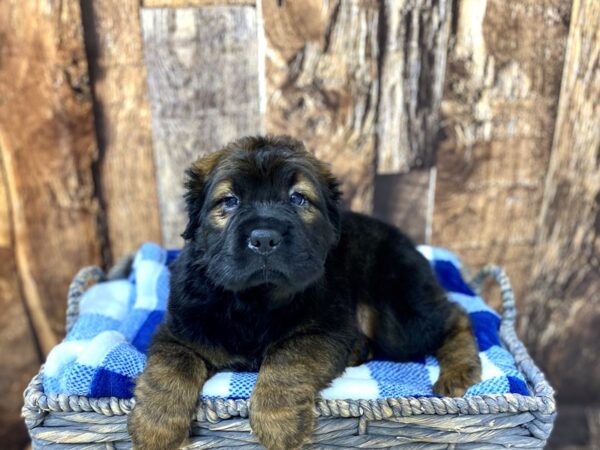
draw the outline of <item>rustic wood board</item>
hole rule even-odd
[[[381,41],[380,90],[378,105],[377,132],[377,172],[381,174],[390,173],[405,173],[415,167],[431,167],[434,163],[434,152],[438,137],[440,108],[444,83],[447,47],[450,28],[452,2],[448,0],[434,1],[425,0],[409,2],[393,0],[386,0],[382,5]]]
[[[99,151],[97,191],[105,217],[104,221],[106,240],[107,264],[136,249],[144,241],[161,242],[160,219],[152,144],[150,109],[147,94],[146,71],[143,59],[142,40],[139,13],[139,0],[96,0],[82,3],[88,60],[94,97],[95,122]]]
[[[569,404],[564,402],[560,402],[559,407],[560,412],[557,417],[554,430],[545,449],[548,450],[595,450],[600,440],[600,404],[578,403]]]
[[[289,133],[303,140],[316,155],[331,163],[335,174],[342,180],[346,206],[358,211],[372,212],[374,203],[382,207],[388,198],[374,199],[374,195],[387,195],[380,191],[374,194],[375,174],[408,173],[412,168],[421,167],[426,171],[433,163],[433,151],[439,125],[437,118],[442,95],[446,49],[450,23],[450,1],[334,1],[310,0],[301,2],[266,0],[262,2],[265,29],[267,64],[266,68],[267,90],[266,127],[270,133]],[[398,212],[387,202],[385,219],[410,229],[422,237],[426,228],[425,217],[429,199],[428,184],[412,183],[410,191],[399,186],[393,190]],[[410,200],[397,197],[404,193],[424,207],[419,225],[414,216],[410,223],[401,221],[409,217],[400,209]],[[423,176],[420,172],[411,178],[422,180]],[[424,188],[417,193],[417,185]]]
[[[514,284],[518,303],[523,301],[524,287],[530,274],[545,175],[550,152],[568,28],[569,4],[560,0],[522,0],[507,2],[500,0],[464,0],[457,4],[453,45],[449,52],[446,88],[442,108],[444,131],[447,137],[439,147],[437,157],[438,175],[433,224],[433,243],[449,247],[458,252],[469,265],[478,266],[494,261],[505,266]]]
[[[180,235],[184,228],[187,218],[183,210],[183,171],[197,158],[217,149],[229,141],[243,135],[260,133],[262,126],[260,107],[260,66],[258,44],[257,9],[250,6],[238,6],[224,7],[214,6],[198,8],[166,9],[143,8],[141,12],[150,101],[151,105],[155,163],[156,163],[163,241],[166,246],[181,246]]]
[[[258,0],[142,0],[142,6],[147,7],[165,8],[186,7],[211,6],[220,6],[243,5],[255,5]]]
[[[358,211],[370,212],[372,207],[375,158],[377,102],[379,92],[378,69],[378,29],[380,10],[378,2],[356,0],[323,2],[318,0],[302,2],[281,2],[266,0],[262,4],[266,39],[266,69],[267,91],[266,128],[269,133],[290,134],[304,141],[309,149],[319,157],[331,163],[334,172],[343,182],[345,204]]]
[[[538,362],[543,366],[557,391],[560,399],[570,402],[600,403],[600,361],[598,357],[598,343],[600,339],[600,93],[600,4],[593,0],[574,0],[573,10],[557,119],[540,220],[541,226],[536,248],[532,282],[529,289],[527,307],[520,329]]]
[[[63,334],[67,286],[74,273],[82,266],[102,262],[98,234],[98,204],[94,197],[94,185],[91,168],[96,154],[91,101],[78,0],[29,2],[0,1],[0,62],[0,149],[12,214],[11,228],[14,234],[14,252],[21,289],[43,352],[47,353]]]
[[[375,178],[373,216],[399,227],[417,243],[428,243],[430,239],[433,201],[431,197],[435,188],[435,169],[413,169],[408,173],[388,175],[377,175]]]
[[[22,393],[31,377],[35,374],[41,361],[41,356],[29,321],[19,280],[14,251],[14,234],[9,192],[2,157],[0,152],[0,305],[2,312],[0,316],[0,346],[2,350],[2,364],[0,364],[0,396],[3,400],[0,404],[0,441],[5,449],[23,449],[28,439],[28,435],[20,415],[22,404]]]

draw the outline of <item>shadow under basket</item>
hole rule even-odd
[[[501,268],[489,265],[470,283],[477,289],[486,277],[492,277],[500,284],[503,306],[500,336],[502,343],[514,357],[517,365],[527,381],[531,395],[505,394],[473,396],[462,398],[406,397],[375,400],[318,400],[315,405],[317,425],[311,441],[305,448],[313,449],[466,449],[543,448],[552,430],[556,409],[553,390],[515,333],[515,303],[509,280]],[[31,437],[33,449],[131,449],[131,444],[126,425],[126,416],[135,406],[135,399],[95,398],[44,393],[42,383],[42,368],[25,390],[22,413]],[[248,402],[244,400],[213,399],[199,401],[192,423],[190,438],[186,448],[211,449],[263,449],[251,432],[248,419]],[[67,315],[67,331],[78,317],[80,296],[89,285],[105,279],[105,275],[97,266],[81,269],[69,288]]]

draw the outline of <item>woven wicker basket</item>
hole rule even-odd
[[[486,395],[463,398],[390,398],[382,400],[319,400],[314,407],[319,422],[308,449],[471,449],[543,448],[551,432],[556,414],[556,406],[552,389],[515,334],[515,304],[509,280],[500,267],[486,267],[471,283],[477,288],[486,276],[492,276],[500,284],[503,302],[503,310],[500,334],[502,342],[514,356],[517,364],[527,380],[532,396],[509,394]],[[35,449],[113,449],[132,448],[126,426],[126,416],[134,406],[134,399],[100,398],[60,395],[45,395],[39,372],[31,381],[24,394],[24,406],[22,412]],[[248,419],[248,404],[246,400],[215,399],[199,402],[192,425],[192,431],[188,448],[215,449],[262,449],[250,429]],[[69,290],[67,313],[67,331],[72,326],[78,314],[79,299],[87,286],[106,277],[98,267],[83,268],[75,278]]]

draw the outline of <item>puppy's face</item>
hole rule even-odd
[[[239,292],[260,286],[264,286],[285,295],[300,291],[321,277],[328,252],[338,238],[339,222],[337,183],[326,166],[309,153],[300,142],[287,137],[270,138],[244,138],[196,162],[188,171],[186,202],[190,221],[182,237],[199,250],[199,264],[203,266],[212,282],[228,290]]]

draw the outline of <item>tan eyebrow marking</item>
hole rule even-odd
[[[307,197],[309,204],[298,212],[303,221],[309,224],[316,220],[319,214],[318,208],[314,206],[318,201],[319,199],[317,188],[314,183],[303,174],[299,173],[296,181],[288,193],[298,192]]]
[[[223,179],[217,183],[215,187],[212,192],[211,197],[213,201],[218,200],[228,195],[232,195],[234,194],[232,181],[229,179]],[[230,216],[224,212],[220,206],[212,208],[208,214],[211,221],[217,228],[222,229],[225,227]]]
[[[234,193],[233,189],[233,185],[230,179],[225,179],[218,182],[213,190],[212,195],[212,200],[217,200],[229,194],[233,194]]]
[[[318,201],[319,197],[316,187],[313,182],[308,179],[304,174],[301,173],[297,175],[297,180],[291,188],[289,193],[298,192],[306,196],[311,202],[315,203]]]

